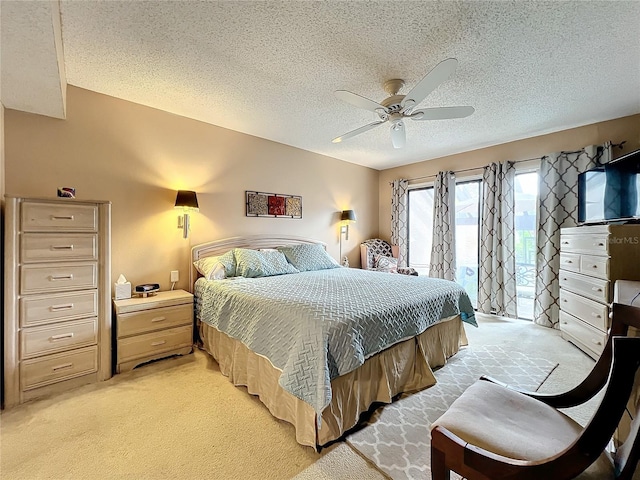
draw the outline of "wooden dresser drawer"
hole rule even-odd
[[[193,341],[192,325],[188,325],[131,337],[118,340],[117,362],[121,363],[136,359],[192,345]]]
[[[607,339],[607,333],[594,328],[590,325],[560,310],[560,328],[563,333],[566,333],[573,337],[598,356],[603,352]]]
[[[580,261],[580,272],[591,276],[603,279],[609,279],[609,258],[589,255],[582,255]]]
[[[117,337],[121,338],[142,333],[145,333],[181,325],[191,325],[193,317],[193,304],[185,304],[176,306],[159,308],[131,313],[125,314],[121,314],[117,316]]]
[[[97,339],[98,327],[97,318],[88,318],[90,319],[76,320],[50,325],[22,329],[20,333],[21,358],[31,358],[48,354],[85,346],[94,345],[97,343]]]
[[[97,316],[98,312],[98,290],[88,290],[75,293],[63,293],[33,296],[29,296],[20,298],[20,326],[31,326],[67,320]]]
[[[97,279],[98,267],[96,263],[75,263],[77,264],[54,265],[25,265],[20,267],[20,293],[25,294],[75,290],[80,289],[97,288]]]
[[[589,298],[601,303],[608,303],[609,299],[609,281],[571,272],[560,270],[560,287],[572,292]]]
[[[97,238],[97,234],[36,234],[23,234],[21,237],[20,254],[22,262],[26,263],[56,261],[83,260],[97,260],[98,256]]]
[[[98,210],[95,205],[69,204],[57,204],[42,202],[23,202],[21,210],[21,224],[22,230],[26,232],[41,231],[97,231],[98,221]]]
[[[561,252],[560,255],[560,268],[566,270],[576,272],[580,272],[580,255],[578,254],[569,253]]]
[[[563,252],[569,252],[602,255],[608,255],[609,247],[608,239],[609,235],[605,233],[601,234],[585,234],[573,235],[561,234],[561,243],[560,247]]]
[[[608,328],[609,318],[608,314],[609,312],[608,306],[570,292],[560,287],[560,306],[561,310],[572,315],[598,329],[606,332]]]
[[[45,356],[40,358],[27,360],[22,361],[20,367],[20,383],[23,390],[29,390],[60,381],[80,376],[97,371],[98,361],[98,350],[97,346],[91,346],[67,352]]]

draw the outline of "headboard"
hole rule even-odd
[[[199,276],[199,274],[193,265],[193,262],[205,257],[221,255],[234,248],[262,249],[267,248],[273,248],[286,245],[307,244],[321,244],[326,250],[326,243],[318,240],[302,237],[288,235],[268,234],[259,234],[255,235],[239,236],[209,242],[197,245],[192,247],[189,283],[189,288],[193,293],[193,285]]]

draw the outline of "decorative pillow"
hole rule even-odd
[[[193,263],[196,268],[206,279],[211,280],[222,279],[236,275],[236,262],[232,249],[230,251],[220,256],[205,257]]]
[[[375,255],[375,269],[378,271],[393,273],[398,273],[398,261],[396,258],[380,255]]]
[[[340,268],[340,265],[329,255],[321,244],[298,244],[300,245],[281,246],[277,249],[284,254],[286,258],[295,268],[301,272],[307,271]]]
[[[236,260],[236,275],[248,278],[252,278],[272,276],[293,273],[298,273],[297,269],[287,261],[286,257],[280,251],[262,251],[247,249],[237,248],[233,250]]]

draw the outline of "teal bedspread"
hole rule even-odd
[[[210,281],[201,278],[195,283],[196,317],[247,346],[250,350],[269,359],[273,366],[282,372],[279,382],[282,388],[311,405],[318,414],[331,402],[330,381],[361,366],[367,358],[399,342],[417,335],[444,318],[460,314],[465,322],[476,325],[473,308],[464,289],[456,283],[444,280],[345,268],[331,269],[260,278],[234,278]]]

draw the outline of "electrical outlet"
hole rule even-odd
[[[179,280],[179,271],[177,270],[175,270],[170,272],[170,276],[171,282],[178,282]]]

